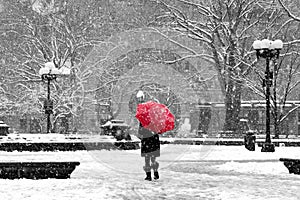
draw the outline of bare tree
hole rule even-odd
[[[296,15],[292,13],[292,12],[288,7],[288,5],[281,0],[278,0],[278,1],[282,7],[288,15],[289,17],[296,21],[300,22],[300,17],[299,17]],[[298,10],[299,4],[299,2],[295,1],[296,2],[291,2],[291,5]]]
[[[282,9],[280,5],[276,6],[274,5],[274,10],[277,14],[274,13],[267,22],[267,29],[263,29],[271,36],[268,38],[281,39],[284,41],[284,48],[281,52],[280,59],[275,58],[271,60],[270,65],[272,70],[273,80],[271,96],[271,110],[274,127],[275,137],[278,138],[280,133],[281,127],[284,123],[282,122],[288,123],[287,119],[291,114],[295,114],[295,112],[299,106],[295,105],[291,107],[287,107],[287,100],[295,100],[300,97],[296,95],[299,88],[299,61],[298,57],[299,53],[299,27],[296,19],[291,18],[292,14],[287,11],[287,7],[280,2],[284,8]],[[262,60],[255,63],[252,68],[249,68],[249,73],[241,75],[238,79],[242,79],[245,84],[253,93],[248,94],[255,94],[257,99],[266,99],[266,92],[264,87],[265,73],[264,67],[260,67],[265,65]],[[296,2],[291,2],[292,5],[297,3]],[[287,130],[284,131],[288,134]]]
[[[41,79],[38,74],[39,69],[47,62],[53,62],[58,69],[65,67],[69,68],[71,72],[70,81],[60,76],[58,82],[53,82],[52,86],[53,90],[53,95],[52,97],[55,101],[54,124],[58,116],[68,114],[77,115],[78,108],[82,107],[83,89],[83,82],[87,78],[80,68],[80,64],[89,52],[101,39],[101,32],[96,31],[101,27],[100,21],[107,17],[103,2],[91,0],[84,3],[77,0],[70,1],[66,0],[63,1],[29,0],[22,1],[16,0],[4,3],[4,7],[10,12],[1,13],[1,21],[3,22],[1,34],[1,41],[3,41],[3,49],[5,60],[3,67],[9,67],[9,76],[5,78],[10,88],[10,93],[13,93],[14,101],[19,103],[19,113],[29,113],[24,102],[34,101],[28,104],[30,110],[42,111],[43,99],[45,92],[41,87]],[[27,98],[33,94],[36,98]],[[100,24],[97,28],[95,24]]]
[[[52,85],[53,91],[52,96],[55,101],[55,105],[54,122],[61,115],[67,115],[71,114],[77,116],[84,109],[94,109],[92,108],[83,107],[83,102],[91,102],[95,99],[84,99],[89,97],[87,93],[95,92],[113,81],[106,78],[107,82],[100,85],[95,84],[94,88],[89,91],[84,91],[84,84],[90,76],[90,72],[97,69],[90,69],[89,66],[81,66],[82,62],[93,47],[101,42],[105,42],[110,36],[117,32],[121,32],[133,28],[138,28],[148,26],[155,23],[156,12],[159,12],[153,4],[142,0],[118,1],[94,0],[83,1],[79,0],[14,0],[4,2],[2,7],[10,12],[0,12],[1,28],[0,38],[2,46],[1,52],[4,52],[4,64],[0,63],[4,70],[8,70],[10,75],[4,78],[8,86],[5,90],[6,94],[11,93],[12,101],[18,102],[18,113],[28,113],[28,110],[42,112],[43,99],[45,92],[37,71],[47,62],[54,62],[57,68],[67,67],[71,69],[71,76],[70,81],[65,78],[60,77]],[[30,99],[33,93],[35,98]]]
[[[270,36],[268,30],[268,20],[273,17],[277,18],[279,15],[277,10],[278,6],[274,5],[271,0],[267,2],[256,0],[243,0],[223,1],[219,0],[205,1],[179,0],[175,1],[160,0],[161,5],[166,9],[165,15],[169,18],[169,27],[178,31],[186,34],[197,42],[203,44],[203,48],[207,51],[206,57],[213,62],[218,73],[218,77],[221,84],[222,90],[225,97],[226,113],[224,131],[237,131],[239,128],[239,114],[241,107],[241,96],[243,88],[243,81],[235,77],[248,74],[250,69],[254,66],[255,62],[251,62],[251,55],[254,53],[251,50],[251,45],[254,39],[263,36]],[[204,56],[196,52],[190,52],[196,56]],[[261,32],[261,29],[266,31]]]

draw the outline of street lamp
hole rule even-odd
[[[261,58],[265,58],[266,60],[265,78],[263,81],[263,87],[266,87],[266,137],[265,144],[263,144],[261,151],[264,152],[273,152],[275,151],[275,147],[273,143],[271,143],[270,130],[270,88],[272,85],[273,73],[270,69],[269,64],[270,66],[270,60],[273,59],[278,59],[279,57],[280,51],[283,47],[283,43],[281,40],[277,40],[273,41],[266,39],[262,39],[264,40],[257,40],[253,42],[253,47],[256,51],[257,59]]]
[[[39,75],[41,76],[42,80],[46,82],[47,84],[47,98],[44,102],[44,105],[45,113],[47,116],[47,133],[50,133],[51,131],[51,118],[50,120],[51,115],[53,112],[53,102],[50,97],[50,82],[53,80],[55,80],[58,74],[61,74],[61,71],[56,68],[53,62],[47,62],[44,67],[42,67],[39,71]]]

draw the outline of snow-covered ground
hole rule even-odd
[[[152,182],[144,181],[143,160],[140,156],[140,150],[121,151],[117,150],[109,151],[105,150],[99,151],[55,152],[0,152],[0,161],[81,161],[79,165],[72,174],[70,179],[58,179],[36,180],[23,179],[17,180],[6,180],[0,179],[0,189],[1,199],[8,200],[12,199],[21,200],[38,199],[73,200],[128,199],[247,199],[300,199],[300,175],[289,174],[283,163],[279,162],[279,158],[300,158],[300,147],[277,147],[275,153],[262,153],[258,147],[255,152],[250,152],[242,146],[223,146],[169,145],[163,145],[161,151],[161,157],[159,158],[161,179]]]

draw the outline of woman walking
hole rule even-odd
[[[145,180],[152,181],[151,170],[152,169],[154,173],[154,179],[159,179],[159,175],[158,170],[159,164],[156,160],[156,158],[160,156],[160,143],[159,136],[158,134],[143,127],[141,123],[140,122],[138,132],[138,136],[141,140],[141,156],[145,158],[145,164],[143,168],[146,173],[146,176]],[[137,94],[137,99],[138,103],[144,103],[145,101],[145,97],[143,92],[139,91]]]

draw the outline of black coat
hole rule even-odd
[[[147,155],[152,156],[159,157],[160,155],[160,144],[159,135],[145,128],[140,124],[138,132],[139,136],[141,140],[141,156],[144,157]]]

